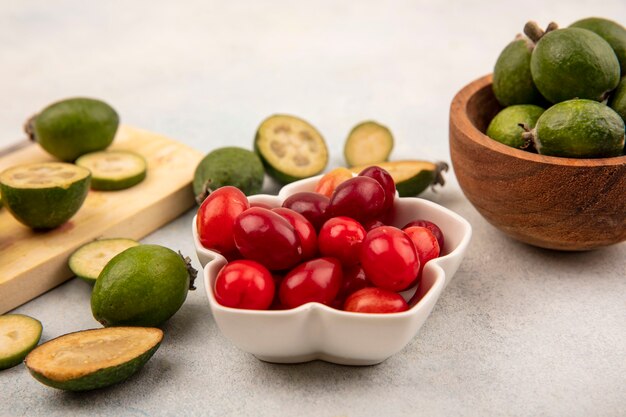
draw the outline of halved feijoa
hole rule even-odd
[[[54,388],[73,391],[83,391],[105,387],[125,380],[141,368],[152,356],[159,347],[164,334],[159,328],[137,327],[117,327],[81,331],[64,335],[44,343],[29,353],[24,361],[32,376],[42,383]]]
[[[415,196],[426,190],[429,186],[444,185],[445,183],[442,173],[448,170],[448,165],[444,162],[435,162],[416,160],[400,160],[402,161],[382,162],[375,165],[389,172],[395,182],[396,188],[400,197],[406,197]],[[350,168],[353,172],[358,173],[371,165]]]
[[[499,56],[494,67],[492,88],[495,96],[502,106],[509,106],[517,104],[533,104],[540,103],[543,98],[539,92],[533,81],[530,68],[531,56],[534,45],[528,38],[520,36],[506,46]]]
[[[624,122],[620,116],[608,106],[592,100],[574,99],[557,104],[551,107],[540,116],[534,129],[531,133],[531,138],[539,154],[563,157],[580,158],[591,158],[612,157],[621,155],[624,148],[625,138],[624,131],[625,127]]]
[[[626,29],[618,23],[611,20],[597,17],[590,17],[575,22],[569,27],[577,27],[593,31],[607,41],[614,51],[620,64],[622,75],[626,74]]]
[[[133,186],[144,180],[146,176],[147,166],[145,159],[141,156],[133,152],[122,150],[108,150],[84,154],[75,161],[76,165],[89,169],[92,173],[91,188],[95,190],[111,191],[125,189]]]
[[[608,103],[609,106],[622,117],[622,118],[626,123],[626,76],[623,76],[618,86],[612,93]]]
[[[524,104],[508,106],[502,110],[493,118],[488,127],[486,133],[489,137],[511,147],[520,148],[525,147],[526,141],[522,138],[525,128],[530,129],[534,128],[539,117],[545,110],[537,105]],[[519,126],[524,124],[524,127]]]
[[[31,139],[37,142],[50,154],[64,161],[71,162],[83,154],[104,149],[110,145],[113,140],[119,124],[119,116],[111,106],[100,100],[88,98],[70,98],[51,104],[26,122],[24,129]]]
[[[391,131],[385,126],[373,121],[365,121],[355,126],[348,135],[344,148],[344,156],[348,165],[352,167],[354,166],[369,165],[387,161],[394,145],[394,140]]]
[[[69,268],[75,275],[89,283],[94,284],[99,275],[109,261],[118,254],[131,247],[138,246],[139,242],[131,239],[121,238],[112,238],[110,239],[102,239],[87,243],[76,250],[69,258]]]
[[[233,186],[239,189],[246,195],[260,194],[263,183],[265,170],[259,157],[255,152],[239,147],[224,147],[213,150],[202,159],[197,166],[194,175],[193,184],[194,194],[199,204],[203,201],[209,193],[223,186]]]
[[[320,133],[309,123],[295,116],[283,115],[273,115],[263,121],[257,130],[254,147],[266,168],[267,173],[281,183],[287,183],[316,175],[323,171],[328,161],[328,152],[326,144]]]
[[[40,339],[42,331],[42,324],[37,320],[28,316],[19,314],[8,314],[0,316],[0,370],[10,368],[22,362],[28,353],[36,346]]]
[[[74,215],[82,205],[88,193],[91,175],[89,170],[72,164],[57,162],[49,162],[20,165],[12,167],[0,173],[0,189],[5,206],[18,221],[34,229],[51,229],[64,223]]]
[[[556,103],[576,98],[602,101],[606,98],[608,93],[618,85],[620,77],[620,66],[612,47],[602,37],[586,29],[578,28],[565,28],[546,33],[537,43],[531,56],[531,73],[536,86],[543,96],[552,103]]]

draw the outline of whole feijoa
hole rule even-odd
[[[565,28],[549,32],[540,38],[533,51],[530,65],[532,77],[538,89],[543,96],[552,103],[556,103],[576,98],[602,101],[607,97],[608,93],[618,85],[620,77],[620,67],[617,58],[610,45],[601,37],[595,33],[585,29],[577,28]]]
[[[614,51],[620,64],[622,75],[626,74],[626,29],[618,23],[611,20],[597,17],[590,17],[575,22],[569,27],[576,27],[586,29],[592,31],[600,36],[606,41],[607,41]]]
[[[106,265],[96,280],[91,297],[91,307],[94,318],[105,326],[135,326],[158,327],[176,313],[185,301],[188,290],[192,289],[196,271],[191,268],[188,259],[163,246],[148,244],[129,248],[112,258]]]
[[[623,76],[618,86],[612,93],[608,103],[609,106],[622,117],[622,118],[626,123],[626,76]]]
[[[527,104],[540,103],[542,99],[541,95],[538,90],[533,81],[530,68],[531,57],[534,44],[528,39],[520,35],[513,41],[506,46],[499,56],[494,67],[493,78],[493,92],[499,102],[502,106],[508,106],[518,104]]]
[[[255,152],[239,147],[224,147],[213,150],[200,161],[196,168],[193,181],[194,194],[200,204],[210,192],[224,186],[235,186],[247,195],[260,194],[264,177],[264,168],[260,158]]]
[[[539,117],[535,129],[527,134],[533,142],[538,152],[544,155],[575,158],[591,158],[612,157],[621,155],[624,148],[625,138],[624,131],[625,127],[624,122],[620,116],[608,106],[593,100],[581,99],[574,99],[559,103],[549,108]]]
[[[524,130],[534,128],[538,119],[545,110],[541,107],[530,104],[524,105],[514,105],[507,107],[502,110],[493,118],[488,127],[486,133],[489,137],[511,147],[520,148],[525,146],[526,142],[523,138]]]
[[[100,100],[89,98],[70,98],[51,104],[26,122],[24,128],[29,137],[41,145],[43,149],[60,160],[71,162],[83,154],[104,149],[112,143],[119,124],[119,117],[116,111],[108,104]]]

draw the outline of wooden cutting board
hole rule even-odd
[[[35,232],[15,220],[5,208],[0,209],[0,315],[36,297],[72,277],[67,264],[70,254],[81,245],[98,238],[122,237],[140,239],[180,215],[195,204],[191,184],[195,167],[204,155],[200,152],[163,136],[127,126],[121,126],[111,148],[131,150],[145,157],[148,164],[147,178],[136,186],[125,190],[105,192],[91,190],[79,212],[66,223],[58,228],[47,232]],[[0,157],[0,172],[8,167],[24,163],[50,161],[54,159],[35,144],[31,144]]]

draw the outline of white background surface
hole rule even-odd
[[[448,106],[456,91],[469,82],[491,71],[499,52],[531,18],[544,26],[552,19],[564,26],[584,16],[599,15],[626,23],[626,3],[620,0],[590,1],[350,1],[289,1],[171,2],[141,1],[0,1],[0,147],[20,139],[23,120],[52,101],[75,95],[99,97],[118,109],[123,122],[168,135],[205,152],[223,145],[250,147],[258,122],[277,111],[301,116],[319,128],[330,146],[332,167],[342,164],[342,144],[352,125],[371,117],[389,126],[397,138],[392,158],[448,160]],[[360,368],[341,367],[320,362],[294,366],[264,364],[234,348],[217,330],[202,289],[190,294],[184,307],[166,326],[166,341],[148,365],[127,383],[92,393],[72,394],[49,389],[32,379],[22,365],[0,373],[0,415],[279,415],[366,416],[397,415],[619,416],[626,410],[626,301],[626,243],[589,253],[571,254],[540,250],[509,240],[482,219],[464,197],[450,172],[447,185],[438,194],[428,193],[424,196],[454,210],[471,221],[475,233],[468,255],[422,330],[407,348],[379,366]],[[43,341],[79,329],[98,327],[90,312],[88,284],[74,280],[15,310],[39,318],[44,324]],[[191,212],[144,239],[192,254]]]

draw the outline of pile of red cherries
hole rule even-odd
[[[221,254],[229,261],[219,272],[215,282],[214,293],[217,301],[227,307],[258,310],[294,308],[309,302],[316,302],[347,311],[366,313],[389,313],[405,311],[410,307],[399,293],[419,284],[424,264],[439,255],[445,241],[439,226],[425,220],[412,221],[401,229],[388,225],[394,211],[395,184],[390,174],[382,168],[374,166],[366,169],[356,176],[347,178],[337,169],[320,178],[315,192],[299,192],[286,199],[281,207],[272,208],[264,204],[251,204],[240,190],[231,186],[221,187],[210,194],[199,207],[196,224],[199,240],[204,247]]]

